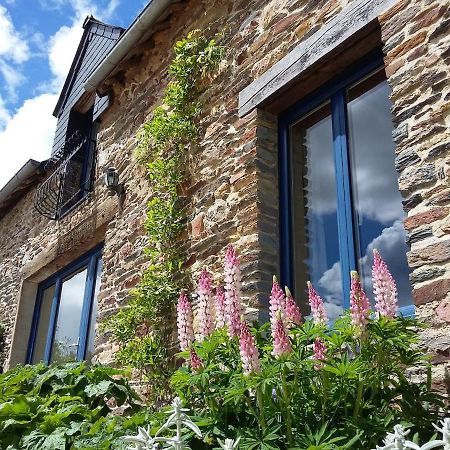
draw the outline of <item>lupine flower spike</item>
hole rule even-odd
[[[197,372],[198,371],[202,368],[203,368],[203,363],[193,347],[192,347],[190,351],[190,362],[192,370]]]
[[[280,312],[279,311],[276,320],[275,335],[273,341],[273,348],[272,355],[278,358],[286,355],[292,352],[292,347]]]
[[[222,287],[218,286],[216,289],[215,307],[215,311],[216,327],[218,329],[223,328],[226,324],[226,312],[225,295],[224,291]]]
[[[370,304],[366,294],[363,289],[357,272],[352,270],[351,275],[350,307],[350,313],[352,324],[360,329],[360,331],[365,330],[369,316],[370,310]]]
[[[300,325],[301,321],[301,314],[299,308],[294,299],[288,287],[285,287],[286,297],[286,305],[285,312],[287,325],[288,329],[294,325]]]
[[[276,276],[273,276],[273,283],[269,303],[269,312],[271,325],[271,329],[272,337],[275,338],[276,328],[277,319],[279,314],[281,314],[281,320],[284,321],[285,319],[285,314],[286,300],[285,295],[278,282]]]
[[[322,299],[315,290],[311,282],[308,281],[307,284],[308,288],[309,304],[311,309],[311,313],[313,317],[314,323],[318,325],[327,325],[328,319],[323,300]]]
[[[327,349],[325,344],[320,338],[316,338],[313,345],[313,359],[317,361],[325,361],[326,357],[326,351]],[[318,370],[323,367],[323,366],[324,365],[319,363],[314,366],[316,370]]]
[[[242,360],[243,371],[244,375],[248,375],[260,372],[260,364],[258,351],[256,347],[254,338],[251,334],[248,326],[246,322],[242,321],[240,325],[240,338],[239,343],[241,362]]]
[[[194,340],[192,307],[185,293],[181,291],[177,306],[177,322],[178,334],[180,345],[181,350],[184,351],[188,350]]]
[[[198,311],[197,318],[199,335],[197,339],[201,342],[214,331],[214,324],[212,310],[213,304],[212,281],[210,273],[205,268],[201,273],[198,286]]]
[[[398,303],[396,283],[389,270],[386,264],[382,259],[378,251],[375,249],[373,250],[374,260],[372,271],[373,288],[375,299],[375,310],[382,316],[393,318],[397,315]]]
[[[232,245],[229,245],[226,252],[224,268],[225,288],[225,296],[226,314],[228,333],[231,338],[240,335],[240,318],[242,313],[241,298],[241,278],[239,260]]]

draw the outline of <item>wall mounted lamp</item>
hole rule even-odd
[[[108,190],[108,195],[112,196],[116,194],[120,197],[125,194],[125,189],[123,184],[119,183],[119,175],[117,171],[114,167],[109,167],[106,171],[104,177],[104,181],[106,186]]]

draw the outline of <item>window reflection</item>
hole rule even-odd
[[[405,216],[399,191],[394,161],[394,144],[392,138],[391,105],[389,98],[390,90],[384,78],[384,72],[380,71],[349,89],[347,110],[349,129],[349,143],[351,164],[354,214],[357,233],[357,246],[359,269],[366,291],[373,301],[371,270],[373,262],[372,249],[377,248],[393,274],[398,286],[400,307],[412,304],[409,270],[406,257],[407,247],[403,222]]]
[[[87,344],[86,351],[86,355],[85,359],[89,361],[91,360],[93,355],[96,331],[95,329],[96,319],[97,315],[98,303],[97,299],[100,288],[101,280],[102,264],[102,260],[100,258],[97,263],[97,267],[95,283],[95,288],[90,319],[89,327],[89,331]]]
[[[329,316],[332,319],[342,313],[342,285],[338,243],[336,186],[331,113],[330,103],[326,103],[290,127],[291,152],[293,173],[293,192],[294,214],[293,220],[294,242],[294,262],[296,295],[300,298],[300,304],[306,314],[310,314],[307,308],[306,283],[309,279],[325,300]]]
[[[83,302],[86,282],[87,268],[86,266],[63,280],[60,301],[52,350],[51,362],[58,363],[62,363],[76,360],[78,351]]]
[[[44,357],[47,339],[52,305],[55,291],[55,285],[53,285],[43,291],[39,313],[39,319],[36,334],[33,351],[32,364],[36,364],[39,362],[44,360]]]

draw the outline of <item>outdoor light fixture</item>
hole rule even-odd
[[[123,184],[119,184],[119,175],[117,171],[114,167],[107,168],[104,178],[105,184],[108,190],[108,195],[112,196],[116,194],[119,196],[123,195],[125,191]]]

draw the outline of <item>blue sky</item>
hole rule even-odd
[[[0,0],[0,185],[0,189],[29,158],[42,160],[49,156],[56,123],[52,113],[82,33],[82,24],[86,16],[90,14],[103,21],[126,28],[144,7],[147,1],[141,0]]]

